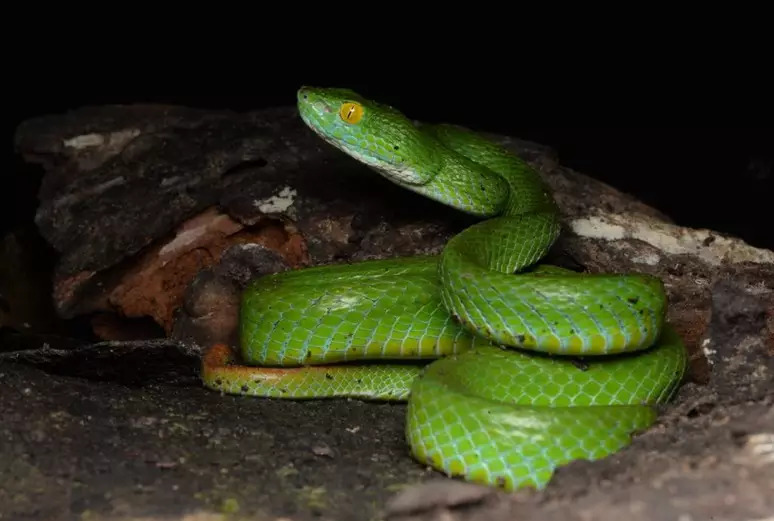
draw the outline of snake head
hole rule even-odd
[[[413,122],[391,106],[367,99],[352,90],[344,88],[324,88],[304,86],[299,89],[297,95],[299,113],[306,125],[327,142],[365,164],[396,183],[410,185],[422,185],[431,180],[436,173],[438,161],[434,146],[429,146],[428,138],[419,131]]]

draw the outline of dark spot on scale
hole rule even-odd
[[[574,329],[570,329],[569,332],[570,335],[574,335],[575,334],[575,330]]]
[[[362,379],[358,378],[357,380],[356,378],[356,382],[359,384],[362,384]]]
[[[221,386],[223,382],[221,382],[223,381],[219,378],[215,380],[215,383],[217,386]]]
[[[396,149],[396,151],[399,150],[399,146],[398,145],[393,145],[395,146],[393,147],[395,151]]]
[[[517,334],[519,335],[516,335],[516,338],[519,343],[524,343],[525,341],[525,335],[521,334]]]
[[[639,299],[639,297],[635,296],[636,297],[631,297],[627,298],[627,301],[632,304],[636,305],[638,303]]]
[[[282,393],[286,393],[288,392],[287,388],[280,388],[280,390]]]
[[[480,184],[480,187],[483,192],[486,192],[486,188],[484,184],[482,184],[484,183]]]
[[[308,350],[306,353],[306,358],[310,358],[312,355],[311,351]]]
[[[249,390],[249,389],[248,385],[245,384],[241,386],[241,390],[243,393],[247,393]]]
[[[589,365],[584,361],[580,359],[572,359],[571,362],[574,366],[580,370],[585,372],[589,369]]]
[[[645,310],[643,309],[639,309],[639,311],[638,311],[640,315],[644,315],[645,314]]]
[[[329,373],[326,372],[325,374],[325,378],[329,380],[332,380],[333,378],[333,376]]]

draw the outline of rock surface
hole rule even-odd
[[[761,518],[774,508],[773,420],[772,416],[774,356],[774,253],[710,231],[681,228],[658,212],[600,182],[562,167],[546,148],[500,136],[493,136],[539,167],[565,215],[565,233],[550,255],[551,261],[590,271],[642,271],[663,278],[671,301],[670,316],[692,352],[689,380],[655,427],[617,455],[595,463],[579,462],[560,470],[546,493],[503,494],[468,487],[422,468],[408,457],[402,435],[403,406],[342,400],[319,402],[279,402],[217,395],[201,388],[195,378],[200,349],[214,341],[234,342],[239,290],[254,275],[311,265],[439,251],[449,237],[472,222],[469,218],[390,184],[312,136],[288,107],[243,114],[152,106],[95,107],[29,121],[17,130],[17,148],[28,160],[42,162],[46,168],[37,220],[42,234],[61,254],[54,276],[54,305],[62,317],[114,314],[118,321],[108,328],[104,319],[93,330],[104,339],[127,338],[120,325],[122,317],[150,317],[169,338],[95,343],[69,342],[24,332],[5,335],[11,348],[0,351],[0,410],[0,519],[77,518],[94,514],[112,517],[233,511],[254,519],[564,519],[705,519],[744,520]]]

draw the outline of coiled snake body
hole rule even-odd
[[[479,217],[481,221],[451,238],[440,255],[368,261],[355,264],[323,266],[268,275],[254,280],[244,292],[240,319],[241,365],[231,349],[217,344],[204,355],[202,378],[207,387],[229,393],[285,398],[358,397],[368,399],[408,401],[405,433],[413,457],[449,475],[510,490],[526,486],[544,488],[558,466],[576,459],[599,459],[629,444],[632,433],[650,426],[655,418],[654,406],[670,399],[687,366],[684,345],[665,318],[667,301],[661,280],[644,274],[583,274],[539,263],[560,233],[559,209],[536,172],[524,161],[494,143],[470,131],[450,125],[417,125],[393,108],[368,100],[349,90],[302,87],[297,94],[301,118],[318,136],[401,186]]]

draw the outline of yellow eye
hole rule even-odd
[[[353,102],[345,102],[340,106],[339,114],[342,120],[348,123],[352,123],[353,124],[357,123],[361,120],[363,113],[363,108],[360,104]]]

